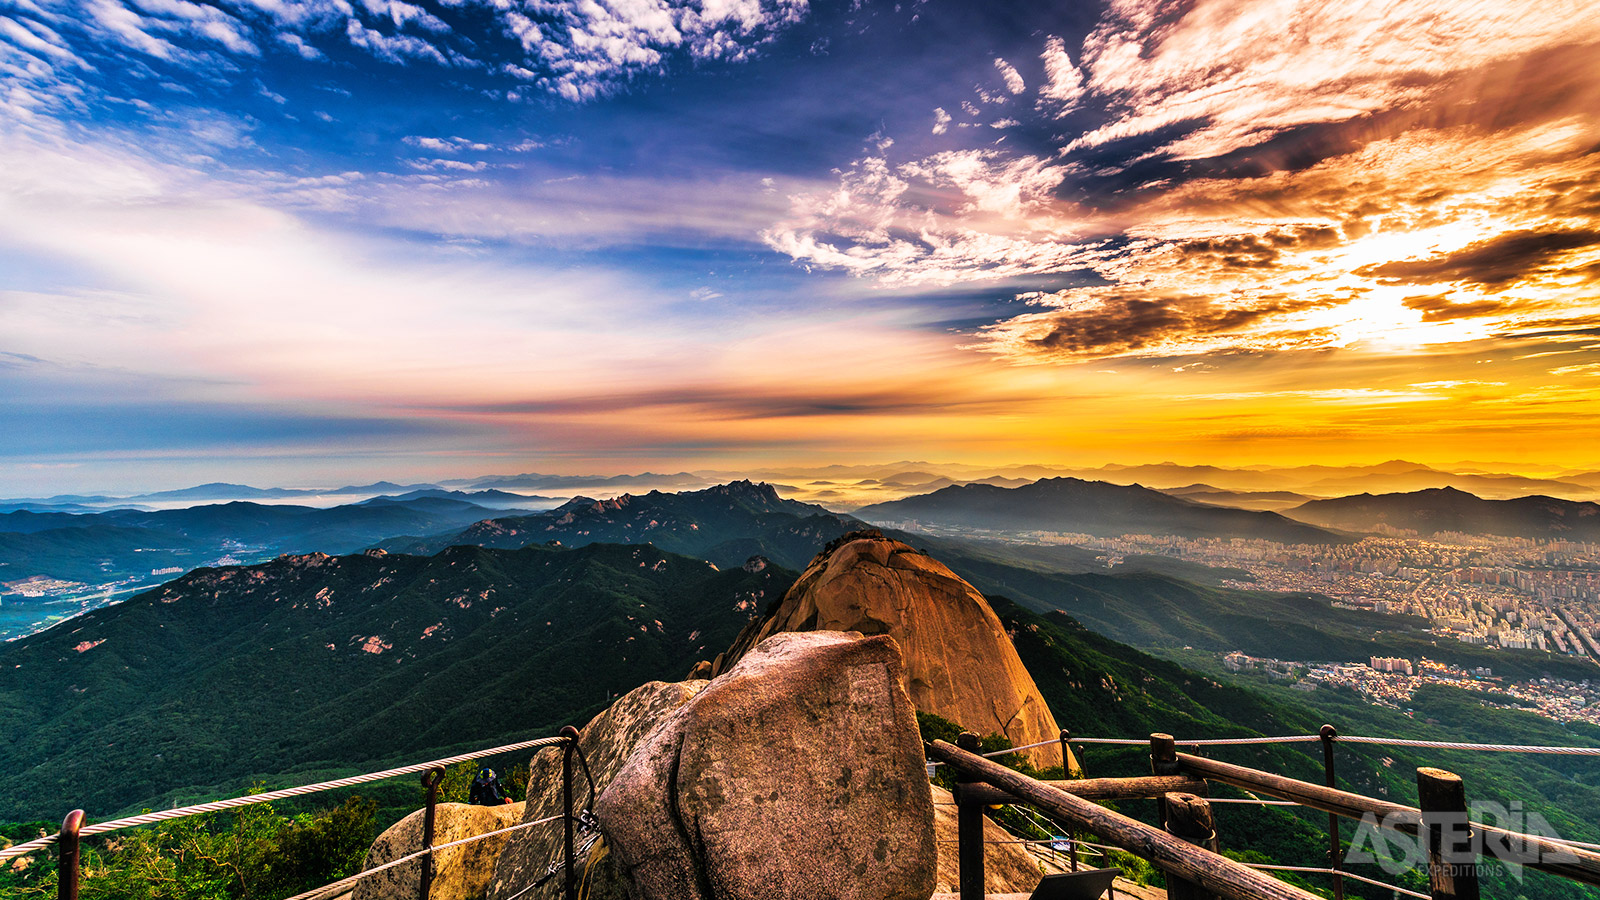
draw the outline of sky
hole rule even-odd
[[[1281,0],[877,3],[780,0],[0,0],[0,495],[169,487],[216,480],[312,485],[518,472],[609,472],[920,459],[987,464],[1208,463],[1222,465],[1487,460],[1536,472],[1600,467],[1600,3]]]

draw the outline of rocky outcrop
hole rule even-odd
[[[507,836],[496,836],[439,851],[435,855],[434,876],[430,894],[431,900],[479,900],[484,896],[495,862],[507,840]],[[521,817],[524,805],[480,806],[457,803],[440,803],[436,808],[433,844],[438,845],[509,827]],[[414,900],[418,895],[422,864],[419,858],[358,881],[352,900]],[[363,869],[369,869],[422,849],[422,827],[424,812],[419,810],[405,817],[378,837],[364,860]]]
[[[900,652],[891,638],[821,632],[771,636],[664,722],[635,751],[600,798],[596,811],[605,839],[636,900],[925,900],[933,890],[936,859],[931,800],[913,708],[905,692]]]
[[[849,631],[893,636],[904,654],[907,692],[917,709],[943,717],[985,735],[998,732],[1019,746],[1059,737],[1059,727],[992,608],[978,591],[939,562],[901,542],[886,538],[874,530],[845,535],[814,558],[774,612],[744,630],[731,648],[712,663],[712,676],[728,670],[761,641],[778,632]],[[1026,754],[1035,767],[1060,765],[1060,750],[1045,746]]]
[[[675,683],[651,682],[629,692],[581,729],[579,743],[598,791],[604,791],[639,742],[674,711],[698,694],[706,685],[705,680]],[[564,879],[558,875],[535,887],[534,883],[546,874],[551,862],[562,858],[563,828],[560,821],[515,832],[495,865],[487,900],[553,900],[561,895]],[[528,800],[521,821],[532,822],[562,813],[561,747],[543,749],[530,763]],[[597,853],[594,867],[589,865],[587,854],[578,859],[580,870],[588,869],[592,886],[587,895],[593,900],[616,895],[603,888],[612,882],[608,862]],[[575,802],[581,806],[590,804],[587,785],[580,774]]]

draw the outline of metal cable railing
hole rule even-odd
[[[564,819],[560,814],[529,822],[522,823],[493,831],[475,835],[442,844],[431,846],[357,873],[340,880],[288,898],[288,900],[307,900],[341,893],[363,879],[440,851]]]
[[[74,813],[63,827],[70,830],[75,882],[77,838],[184,817],[333,790],[420,772],[431,772],[424,782],[429,788],[429,824],[424,849],[290,899],[311,900],[328,897],[369,876],[421,858],[426,884],[435,852],[567,818],[569,833],[575,820],[571,809],[564,813],[431,847],[431,815],[434,789],[445,766],[492,755],[569,744],[568,757],[574,756],[577,732],[569,727],[559,736],[525,741],[371,773],[246,796],[152,812],[78,828],[72,819],[81,822],[82,812]],[[1319,734],[1178,740],[1162,735],[1169,756],[1173,747],[1240,746],[1321,742],[1328,761],[1328,788],[1332,788],[1331,752],[1335,742],[1425,749],[1548,754],[1575,756],[1600,756],[1600,748],[1435,741],[1369,736],[1341,736],[1329,725]],[[992,758],[1048,746],[1091,745],[1151,746],[1157,735],[1149,739],[1071,737],[1065,730],[1058,738],[980,754]],[[1338,868],[1337,860],[1329,868],[1252,864],[1247,867],[1267,871],[1322,873],[1337,879],[1350,878],[1413,897],[1428,898],[1423,894]],[[62,841],[64,873],[68,847],[60,832],[0,850],[0,862],[28,854]],[[1245,798],[1211,798],[1210,803],[1268,806],[1311,806],[1328,809],[1317,800],[1263,799],[1252,794]],[[1071,847],[1128,852],[1126,848],[1088,843],[1071,837],[984,842],[1056,847],[1065,841]],[[1585,851],[1600,850],[1600,845],[1554,838],[1549,843]],[[576,754],[590,783],[590,803],[594,798],[594,784],[580,750]],[[1184,757],[1197,766],[1212,762],[1199,757]],[[569,758],[566,779],[573,777]],[[568,857],[573,852],[568,834]],[[569,783],[567,804],[571,806]]]
[[[1420,740],[1366,736],[1340,736],[1333,739],[1339,742],[1436,749],[1468,750],[1490,752],[1517,752],[1545,754],[1600,756],[1600,748],[1532,745],[1514,745]],[[1186,747],[1201,746],[1238,746],[1295,743],[1314,743],[1322,740],[1322,736],[1313,734],[1189,740],[1175,739],[1175,744]],[[1148,739],[1069,737],[1068,743],[1098,745],[1147,746]],[[993,758],[1016,752],[1048,746],[1059,746],[1061,738],[982,753],[984,757]]]
[[[523,750],[563,744],[569,739],[560,736],[536,739],[366,774],[246,796],[153,812],[85,826],[78,835],[82,837],[194,815],[219,811],[363,784],[409,774],[414,774],[478,758]],[[57,842],[60,837],[60,832],[0,850],[0,861],[29,854]]]

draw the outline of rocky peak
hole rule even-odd
[[[774,486],[765,482],[755,483],[747,479],[742,479],[706,489],[707,494],[728,496],[732,498],[761,504],[776,505],[782,502]]]
[[[745,628],[731,648],[712,663],[709,676],[721,675],[770,634],[795,631],[849,631],[893,636],[904,656],[906,687],[914,706],[984,734],[1000,733],[1019,746],[1056,738],[1060,729],[993,610],[977,590],[931,557],[873,530],[843,535],[818,554],[771,614]],[[1059,750],[1045,747],[1027,754],[1037,766],[1059,765]]]

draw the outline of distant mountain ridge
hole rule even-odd
[[[1449,487],[1500,497],[1545,494],[1581,497],[1595,494],[1600,485],[1587,484],[1580,478],[1539,478],[1474,470],[1450,471],[1404,460],[1392,460],[1372,466],[1340,466],[1250,467],[1186,466],[1170,463],[1131,466],[1111,465],[1092,470],[1080,470],[1074,474],[1120,483],[1134,482],[1163,489],[1175,488],[1198,481],[1222,490],[1249,492],[1292,491],[1321,496],[1384,491],[1396,492]]]
[[[246,501],[156,511],[123,509],[83,514],[22,511],[0,514],[0,583],[17,582],[37,575],[90,586],[117,583],[123,592],[171,578],[173,569],[185,570],[222,561],[255,561],[281,552],[352,552],[396,534],[456,529],[503,512],[451,497],[421,496],[406,500],[379,499],[328,508],[264,504]],[[52,609],[36,603],[27,616],[9,616],[0,629],[0,639],[33,630],[51,617]]]
[[[1533,539],[1562,539],[1587,542],[1600,541],[1600,503],[1573,501],[1543,496],[1534,496],[1504,500],[1484,499],[1466,492],[1447,487],[1406,493],[1371,494],[1312,501],[1286,511],[1286,515],[1308,523],[1347,530],[1371,532],[1387,527],[1429,536],[1443,531]]]
[[[1190,501],[1136,485],[1125,486],[1073,478],[1049,478],[1016,488],[975,485],[947,487],[929,494],[870,506],[857,510],[858,517],[880,523],[918,522],[956,528],[1084,533],[1108,538],[1133,533],[1195,537],[1236,537],[1265,539],[1288,543],[1343,543],[1348,538],[1273,513],[1218,507]]]
[[[180,535],[200,540],[229,539],[239,541],[273,542],[291,539],[300,547],[335,552],[352,549],[407,529],[434,528],[474,521],[495,512],[487,507],[448,497],[419,497],[408,500],[357,503],[327,508],[236,501],[168,510],[118,510],[80,514],[22,511],[0,514],[0,532],[28,533],[52,529],[107,525]]]
[[[500,516],[475,523],[462,530],[428,536],[395,538],[382,542],[381,547],[392,552],[428,554],[456,544],[509,548],[556,542],[569,547],[601,542],[650,543],[669,551],[707,559],[719,565],[736,565],[752,555],[763,555],[792,568],[801,568],[824,542],[860,526],[860,521],[833,513],[823,507],[781,498],[773,485],[742,480],[701,490],[672,493],[656,491],[601,500],[580,496],[552,510],[524,516]]]

